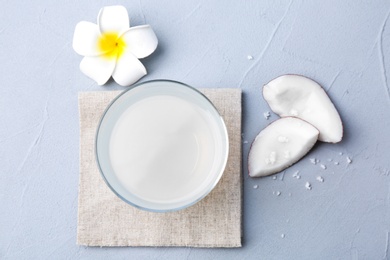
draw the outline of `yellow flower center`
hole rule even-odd
[[[98,42],[98,46],[99,50],[103,53],[103,57],[109,59],[113,59],[120,58],[124,52],[126,45],[126,43],[121,39],[117,33],[116,33],[107,32],[100,35]]]

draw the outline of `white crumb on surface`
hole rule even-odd
[[[334,162],[335,165],[339,165],[339,162]]]
[[[299,174],[299,170],[295,172],[294,173],[292,176],[293,178],[300,179],[301,177]]]
[[[348,165],[352,163],[352,158],[348,156],[347,156],[346,160]]]
[[[248,55],[247,58],[249,60],[253,60],[254,59],[252,55]]]
[[[316,163],[317,165],[317,161],[316,158],[311,158],[309,159],[311,163],[315,165]]]
[[[266,120],[268,120],[269,119],[271,115],[269,111],[265,112],[264,111],[263,115]]]
[[[248,144],[248,141],[244,140],[243,142],[244,144]]]
[[[316,180],[320,182],[324,182],[324,178],[322,176],[318,176],[317,175]]]
[[[343,152],[339,152],[339,155],[343,155]]]
[[[285,238],[285,234],[281,234],[281,238]]]
[[[275,176],[274,175],[272,179],[275,180],[278,178]]]
[[[273,194],[277,196],[280,196],[281,194],[281,192],[279,191],[274,191]]]
[[[326,165],[322,164],[319,166],[324,170],[328,169],[327,168]]]
[[[258,188],[258,185],[254,185],[253,188],[256,189]]]
[[[331,162],[334,160],[331,158],[329,158],[328,161]]]
[[[310,183],[308,182],[305,183],[305,187],[307,190],[311,190],[312,188]]]

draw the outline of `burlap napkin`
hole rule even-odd
[[[230,150],[227,166],[223,176],[216,187],[208,196],[198,203],[184,210],[168,213],[155,213],[139,210],[127,204],[118,198],[106,185],[101,177],[95,161],[94,142],[96,128],[102,113],[112,99],[118,95],[120,91],[104,92],[85,92],[79,93],[80,133],[80,168],[78,216],[77,243],[81,245],[94,246],[174,246],[197,247],[241,247],[241,214],[242,205],[241,174],[241,89],[200,89],[204,94],[212,101],[224,118],[228,130],[230,145]]]

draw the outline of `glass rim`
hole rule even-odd
[[[177,211],[183,209],[187,208],[197,203],[206,197],[216,186],[219,182],[226,168],[229,152],[229,137],[226,125],[224,120],[218,110],[208,97],[197,89],[184,83],[177,81],[173,80],[161,79],[155,79],[134,84],[127,89],[118,94],[107,106],[101,116],[96,130],[94,143],[95,149],[94,148],[96,162],[101,176],[106,184],[115,195],[128,204],[139,209],[151,212],[155,212],[160,213]],[[221,124],[224,136],[224,140],[226,147],[223,157],[222,167],[216,176],[214,183],[200,196],[196,199],[182,206],[168,209],[158,209],[150,208],[143,206],[137,204],[127,199],[116,191],[116,190],[110,183],[107,179],[103,170],[99,159],[98,146],[98,140],[101,127],[104,119],[110,109],[115,103],[117,100],[130,91],[138,87],[151,83],[156,83],[159,82],[171,83],[183,86],[188,88],[204,98],[208,103],[214,109],[217,114]]]

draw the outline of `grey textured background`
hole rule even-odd
[[[341,114],[345,128],[345,138],[340,144],[318,144],[307,157],[289,169],[274,178],[250,179],[244,165],[244,226],[243,249],[145,248],[89,248],[75,245],[79,150],[77,96],[78,91],[124,89],[112,81],[100,88],[77,69],[81,58],[73,51],[71,44],[75,24],[82,20],[95,21],[100,7],[121,1],[2,1],[0,10],[0,58],[1,64],[0,111],[0,259],[104,259],[111,258],[174,259],[178,258],[205,259],[390,259],[389,233],[390,229],[390,97],[389,93],[390,47],[389,1],[162,1],[122,1],[128,10],[133,25],[151,24],[159,39],[158,51],[143,61],[149,73],[143,80],[163,78],[181,81],[196,87],[230,87],[243,89],[243,156],[245,166],[250,143],[260,130],[277,117],[273,114],[267,122],[262,114],[269,110],[261,94],[261,86],[278,75],[289,73],[303,74],[314,79],[323,85]],[[309,158],[316,158],[328,166],[326,170],[310,163]],[[291,177],[296,170],[300,170],[301,180]],[[305,181],[312,183],[312,190],[305,190]],[[352,156],[353,164],[347,165],[346,156]],[[315,179],[320,175],[326,180],[322,183]],[[247,55],[252,55],[254,59],[248,60]]]

